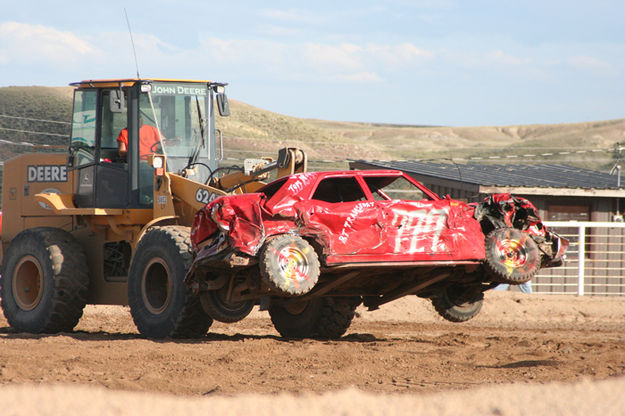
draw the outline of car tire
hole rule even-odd
[[[305,240],[298,236],[287,234],[272,237],[264,246],[259,256],[260,272],[264,282],[271,288],[284,294],[291,295],[301,295],[310,292],[317,282],[320,272],[320,264],[314,248]]]
[[[327,298],[318,298],[287,306],[277,305],[269,307],[269,314],[276,330],[285,338],[305,338],[336,339],[341,337],[347,331],[354,317],[356,308],[360,302],[360,298]]]
[[[60,229],[40,227],[23,231],[13,239],[4,257],[0,292],[4,314],[9,324],[19,332],[42,333],[71,332],[81,318],[88,295],[89,287],[88,265],[83,249],[70,233]]]
[[[147,338],[196,338],[205,335],[213,321],[204,311],[197,296],[184,284],[184,277],[192,261],[192,256],[188,227],[178,226],[161,226],[151,228],[141,239],[137,245],[130,267],[128,286],[128,296],[131,314],[140,333]]]
[[[227,284],[221,288],[200,293],[200,298],[202,306],[205,312],[217,321],[225,323],[232,323],[237,322],[245,318],[252,310],[255,304],[254,300],[246,300],[238,302],[231,302],[227,300],[228,285]]]
[[[452,287],[443,290],[430,300],[438,314],[447,320],[456,323],[468,321],[477,315],[481,310],[483,303],[483,293],[475,294],[470,297],[464,296],[466,290],[456,290]]]
[[[506,283],[516,285],[524,283],[532,279],[537,273],[540,268],[541,262],[541,255],[537,245],[529,235],[517,229],[511,228],[499,228],[492,231],[486,236],[485,243],[485,265],[487,270],[496,282]]]

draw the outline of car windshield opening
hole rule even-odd
[[[377,177],[374,176],[370,177],[363,177],[369,187],[371,192],[376,200],[419,200],[430,199],[427,194],[414,184],[402,176],[395,176],[391,177],[387,176],[383,176]]]

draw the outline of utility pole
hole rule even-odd
[[[621,151],[625,149],[622,143],[615,143],[615,149],[617,157],[615,164],[611,170],[609,175],[617,174],[617,190],[620,191],[621,187],[621,164],[622,160],[621,155]],[[613,218],[613,222],[623,222],[624,220],[623,215],[620,214],[620,199],[618,196],[616,199],[616,212]]]

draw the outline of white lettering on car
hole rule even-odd
[[[64,165],[28,165],[27,168],[27,182],[67,182],[67,167]]]
[[[287,187],[288,191],[292,193],[297,193],[301,192],[304,188],[311,180],[313,176],[313,175],[306,173],[302,173],[304,174],[299,174],[295,175],[296,180]]]
[[[374,206],[374,202],[364,202],[356,205],[352,210],[348,216],[345,221],[341,232],[338,238],[344,245],[348,239],[348,229],[353,229],[353,224],[356,219],[361,213],[370,208]]]
[[[444,250],[440,245],[440,235],[445,226],[446,219],[448,214],[446,209],[429,210],[423,209],[413,211],[399,210],[392,210],[393,214],[392,225],[397,231],[394,242],[394,253],[401,253],[412,254],[422,252],[436,252]]]

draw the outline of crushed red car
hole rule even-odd
[[[256,304],[268,310],[275,327],[284,337],[309,337],[334,338],[342,336],[350,325],[356,307],[362,302],[371,310],[408,294],[431,299],[436,310],[448,320],[459,322],[475,317],[482,305],[484,292],[502,283],[520,284],[530,280],[540,268],[560,265],[569,241],[545,228],[530,201],[507,194],[494,194],[479,203],[470,204],[447,197],[442,198],[403,172],[388,170],[301,173],[281,178],[260,189],[258,193],[225,196],[214,200],[197,213],[191,231],[191,238],[196,255],[185,281],[199,297],[204,309],[213,319],[224,322],[234,322],[244,318]]]

